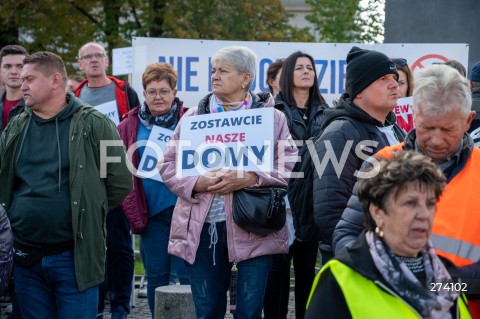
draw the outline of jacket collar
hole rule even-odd
[[[269,100],[271,95],[267,92],[261,92],[257,94],[252,91],[250,91],[250,93],[253,99],[253,102],[251,107],[252,109],[256,108],[260,108],[265,106]],[[197,113],[198,115],[203,114],[208,114],[210,113],[209,106],[209,100],[213,93],[210,93],[204,97],[199,103]]]
[[[471,137],[468,133],[464,133],[463,139],[463,143],[459,158],[457,162],[458,163],[451,172],[447,175],[447,183],[451,181],[465,166],[470,156],[473,151],[474,145],[473,139]],[[407,134],[403,148],[407,150],[415,150],[419,151],[416,146],[416,129],[414,128]]]

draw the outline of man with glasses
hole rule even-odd
[[[93,106],[108,117],[117,125],[125,114],[132,108],[140,104],[137,94],[127,83],[112,76],[107,76],[106,71],[110,62],[103,46],[97,43],[89,42],[82,46],[79,51],[78,62],[79,69],[85,73],[87,79],[79,84],[75,91],[75,95],[85,102]],[[106,276],[104,286],[100,291],[98,318],[103,318],[104,302],[106,293],[110,290],[110,296],[112,319],[125,318],[130,310],[130,298],[132,291],[132,283],[134,271],[134,255],[129,222],[120,206],[110,211],[107,216],[107,245]]]

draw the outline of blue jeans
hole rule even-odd
[[[170,279],[170,284],[176,284],[178,279],[178,282],[182,285],[190,285],[190,282],[188,272],[186,268],[184,260],[176,256],[172,256],[171,272]]]
[[[134,272],[134,253],[132,245],[132,239],[129,222],[120,206],[118,206],[110,211],[107,215],[106,222],[107,233],[106,242],[107,249],[105,273],[105,281],[100,287],[100,291],[98,313],[103,313],[104,309],[104,302],[106,293],[110,290],[110,308],[112,313],[130,313],[130,299],[132,291],[132,283]]]
[[[148,223],[146,229],[142,232],[140,240],[140,248],[143,262],[146,270],[147,286],[147,293],[148,303],[152,316],[154,316],[155,289],[160,286],[170,285],[170,280],[172,267],[175,259],[181,261],[179,257],[172,256],[168,254],[168,243],[170,232],[170,226],[174,207],[171,207],[153,216],[148,218]],[[181,262],[180,270],[177,266],[177,273],[186,273],[185,265]]]
[[[30,267],[14,266],[15,270],[15,285],[16,293],[21,312],[24,319],[36,318],[41,319],[45,318],[72,319],[90,319],[95,318],[97,312],[98,298],[99,294],[98,285],[79,292],[75,272],[73,250],[69,250],[60,254],[42,257],[42,260]]]
[[[215,223],[218,240],[216,244],[211,244],[211,236],[208,231],[211,224],[205,223],[201,235],[200,242],[195,261],[192,265],[185,263],[190,276],[191,287],[196,311],[197,319],[207,318],[209,319],[224,318],[226,312],[227,294],[230,282],[232,264],[228,257],[226,222]],[[272,265],[272,255],[266,255],[239,262],[237,266],[238,271],[237,294],[237,305],[234,319],[242,319],[246,318],[255,319],[262,319],[262,306],[268,274]]]

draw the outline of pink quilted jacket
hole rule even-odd
[[[172,192],[179,196],[173,215],[168,248],[168,252],[181,258],[192,264],[195,260],[201,232],[214,195],[213,193],[198,193],[192,196],[192,190],[199,177],[185,177],[180,179],[176,178],[175,170],[176,166],[176,146],[179,138],[181,122],[175,131],[164,155],[164,163],[159,165],[162,178]],[[234,223],[232,215],[232,193],[225,195],[225,203],[227,232],[228,252],[230,261],[240,261],[263,255],[275,254],[288,252],[288,235],[286,226],[281,230],[265,237],[260,236],[244,231]],[[277,173],[278,161],[278,145],[275,143],[275,159],[274,170],[271,174],[259,173],[259,186],[286,186],[288,181]],[[274,121],[274,133],[275,141],[284,140],[292,140],[284,115],[279,111],[275,110]],[[284,155],[294,159],[297,154],[297,149],[292,142],[289,146],[284,148]],[[184,116],[197,115],[198,106],[187,111]],[[294,165],[293,161],[285,164],[285,171],[290,172]]]

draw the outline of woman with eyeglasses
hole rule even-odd
[[[395,63],[399,76],[398,80],[399,88],[399,94],[398,98],[410,97],[413,93],[414,84],[413,80],[413,76],[411,71],[407,63],[407,60],[402,58],[395,58],[391,60]]]
[[[183,262],[174,262],[176,257],[168,254],[167,249],[172,215],[177,198],[162,181],[153,176],[146,178],[141,178],[138,171],[134,177],[134,189],[125,199],[122,206],[130,222],[133,233],[141,235],[140,242],[140,249],[146,272],[148,304],[153,318],[154,313],[155,289],[160,286],[170,285],[171,263],[176,265],[176,272],[181,284],[189,284],[188,276]],[[173,131],[186,110],[177,95],[177,73],[169,63],[154,63],[148,65],[142,77],[144,103],[136,107],[126,114],[126,118],[119,124],[118,129],[126,147],[129,158],[135,168],[139,168],[142,157],[147,148],[141,144],[153,139],[149,138],[155,126],[165,129],[164,134]]]

